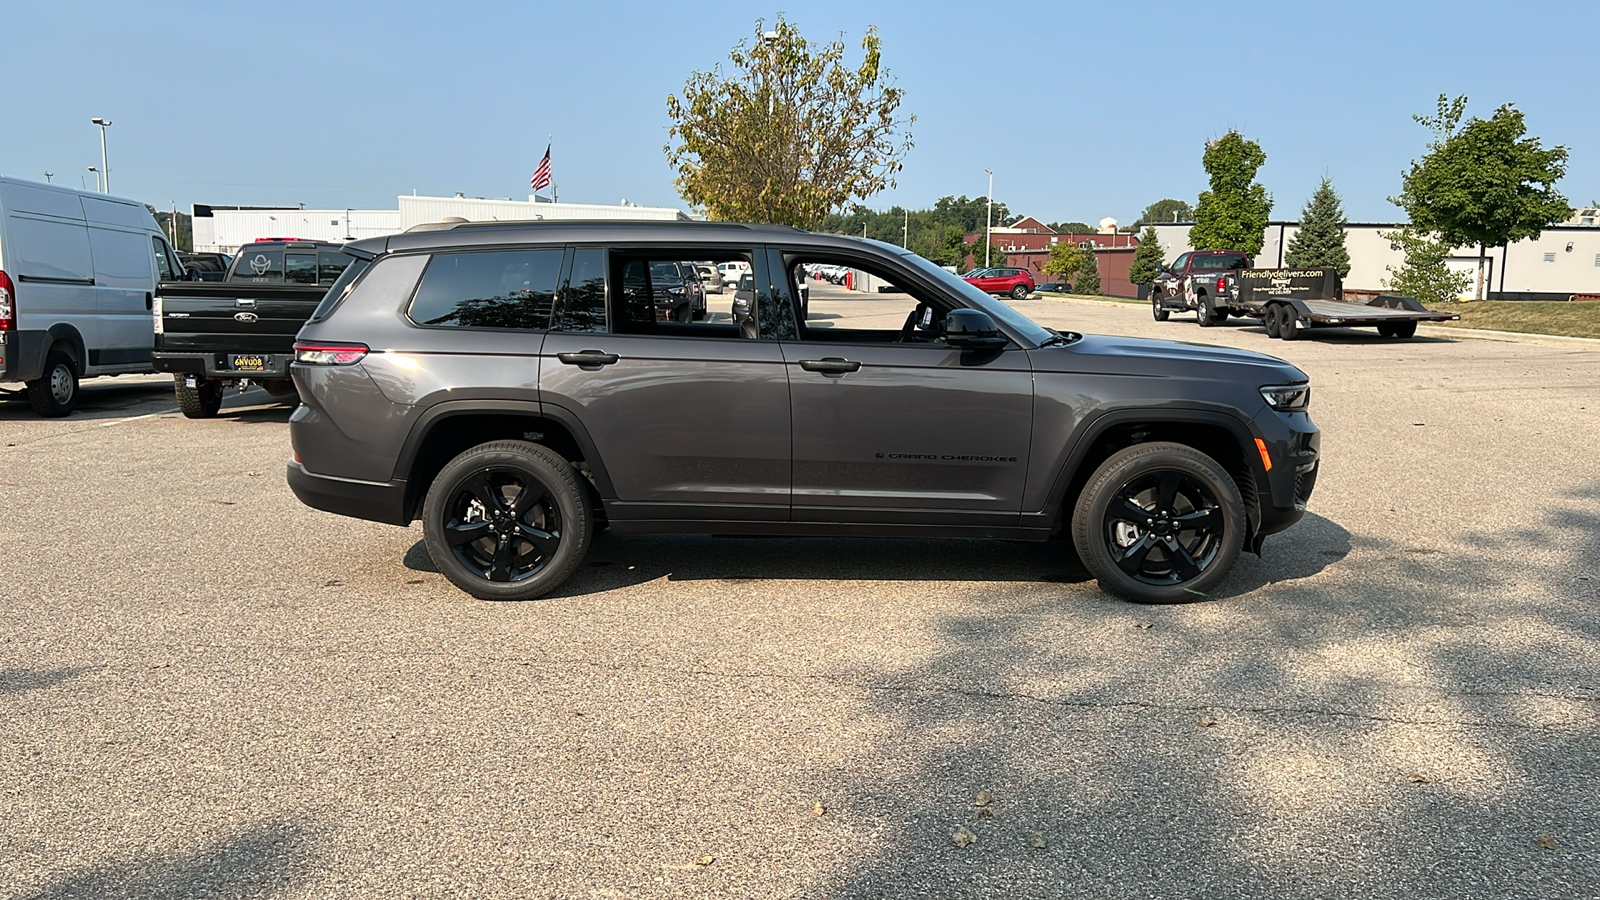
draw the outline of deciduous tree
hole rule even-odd
[[[1527,137],[1523,113],[1506,103],[1488,120],[1474,118],[1457,128],[1467,103],[1464,95],[1450,102],[1440,94],[1437,117],[1413,116],[1415,120],[1433,130],[1436,138],[1427,154],[1404,174],[1402,194],[1390,200],[1405,209],[1415,229],[1433,232],[1449,246],[1479,245],[1476,298],[1483,299],[1487,248],[1539,236],[1544,228],[1567,219],[1571,212],[1568,201],[1554,186],[1564,174],[1569,153],[1564,146],[1543,149],[1539,137]]]
[[[1331,184],[1331,179],[1325,177],[1302,211],[1299,229],[1290,240],[1285,257],[1287,265],[1298,268],[1335,267],[1342,278],[1348,275],[1351,268],[1350,256],[1346,245],[1345,220],[1339,196]]]
[[[1195,223],[1189,234],[1189,242],[1197,250],[1240,250],[1252,257],[1258,254],[1264,242],[1265,229],[1272,207],[1272,200],[1265,188],[1253,179],[1267,158],[1260,145],[1245,138],[1236,131],[1231,131],[1219,139],[1207,143],[1202,162],[1209,176],[1211,189],[1201,193],[1194,215]]]
[[[665,149],[681,195],[713,219],[817,227],[829,212],[895,185],[894,178],[913,143],[908,129],[916,117],[898,114],[905,95],[882,65],[881,42],[874,27],[862,38],[863,59],[854,69],[844,62],[845,43],[813,44],[781,16],[774,25],[775,39],[764,39],[765,23],[757,20],[753,43],[740,42],[730,53],[730,71],[693,72],[680,95],[669,95],[667,105],[672,124]]]
[[[1151,203],[1140,215],[1137,222],[1145,225],[1167,223],[1194,221],[1194,210],[1186,201],[1167,198]]]

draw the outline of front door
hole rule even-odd
[[[675,321],[670,300],[656,302],[681,281],[652,282],[651,273],[667,263],[753,261],[756,249],[701,246],[619,250],[576,247],[551,332],[544,343],[540,361],[540,402],[565,411],[582,423],[605,465],[616,499],[605,504],[610,521],[624,531],[629,520],[787,520],[789,496],[789,396],[782,351],[776,341],[762,339],[752,323],[736,321],[730,304],[711,308],[705,321]]]
[[[784,361],[788,368],[793,425],[793,515],[794,521],[1009,526],[1018,521],[1027,469],[1032,417],[1032,374],[1027,356],[1019,347],[984,355],[967,354],[943,344],[941,322],[953,303],[939,293],[900,291],[894,283],[912,284],[907,276],[856,261],[842,262],[871,271],[880,292],[867,293],[814,282],[808,318],[799,340],[783,342]],[[791,254],[783,259],[789,273],[801,264],[837,261]]]

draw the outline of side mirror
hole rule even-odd
[[[981,310],[967,309],[954,309],[946,315],[944,323],[945,338],[947,345],[963,350],[984,351],[997,351],[1004,348],[1009,342],[989,315]]]

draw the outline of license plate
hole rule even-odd
[[[264,371],[271,357],[260,355],[231,354],[229,357],[230,365],[234,370],[243,371]]]

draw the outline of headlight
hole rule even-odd
[[[1276,410],[1285,412],[1306,410],[1309,405],[1311,391],[1309,383],[1262,386],[1259,391],[1268,404]]]

